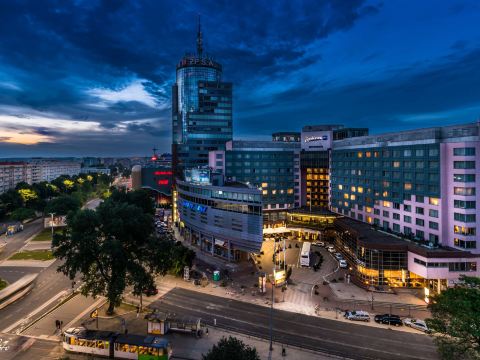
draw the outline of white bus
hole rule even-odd
[[[303,266],[309,267],[310,265],[310,253],[311,243],[309,242],[303,242],[303,244],[300,257],[300,265]]]

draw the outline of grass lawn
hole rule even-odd
[[[32,251],[27,251],[19,252],[13,255],[8,259],[10,260],[42,260],[44,261],[53,259],[53,256],[51,250],[34,250]]]
[[[6,281],[0,278],[0,290],[4,289],[8,284]]]
[[[50,228],[46,228],[36,235],[31,241],[51,241],[52,237],[51,236],[51,230]],[[59,230],[54,230],[55,233],[59,233],[61,231]]]

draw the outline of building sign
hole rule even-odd
[[[210,170],[208,169],[188,169],[186,170],[185,171],[185,178],[186,182],[188,182],[200,184],[210,184]]]
[[[301,145],[302,149],[309,150],[327,150],[332,147],[332,143],[333,131],[309,131],[307,132],[301,132]]]
[[[207,211],[207,207],[202,205],[194,204],[186,200],[184,200],[182,201],[182,205],[184,208],[188,208],[201,213],[205,213]]]
[[[167,185],[169,184],[169,180],[167,179],[163,179],[158,181],[158,185]]]
[[[155,170],[154,175],[171,175],[174,173],[171,171],[156,171]]]

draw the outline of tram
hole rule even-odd
[[[63,335],[63,347],[66,351],[120,359],[157,360],[167,360],[171,358],[172,354],[172,350],[169,342],[165,339],[161,337],[148,335],[149,336],[136,335],[132,334],[124,335],[109,331],[89,330],[83,327],[68,328]]]

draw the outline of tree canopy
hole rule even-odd
[[[438,346],[440,354],[443,359],[480,359],[480,278],[461,276],[462,283],[453,288],[449,288],[432,298],[432,302],[429,306],[432,314],[432,318],[427,320],[427,325],[436,333],[435,340]]]
[[[226,359],[233,360],[260,360],[259,356],[256,349],[247,345],[242,341],[234,337],[230,336],[228,338],[224,337],[215,345],[210,349],[206,355],[202,354],[202,360],[222,360]]]
[[[133,286],[135,294],[139,295],[144,290],[154,286],[154,275],[159,274],[165,275],[171,268],[176,253],[175,245],[172,241],[154,236],[153,213],[153,204],[147,193],[141,190],[127,193],[116,191],[95,210],[80,210],[75,213],[70,213],[67,218],[67,229],[66,233],[55,235],[52,243],[53,255],[66,261],[57,269],[73,279],[77,273],[81,274],[84,285],[81,291],[86,295],[105,295],[109,301],[108,313],[112,313],[114,309],[120,302],[124,291],[127,286]]]
[[[67,215],[71,211],[77,211],[81,206],[81,202],[77,197],[70,195],[63,195],[49,201],[45,208],[45,214],[54,213],[57,215]]]

